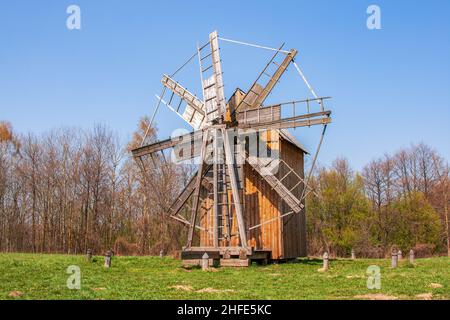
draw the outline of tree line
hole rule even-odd
[[[58,129],[45,134],[16,134],[9,123],[0,122],[0,252],[85,253],[88,248],[100,254],[111,248],[121,254],[157,254],[162,250],[167,253],[180,249],[186,241],[186,227],[165,217],[165,209],[177,196],[194,171],[191,166],[169,164],[152,171],[142,171],[137,162],[130,157],[129,150],[139,145],[148,125],[148,119],[142,119],[131,142],[124,147],[112,131],[99,125],[88,131],[70,128]],[[339,158],[330,166],[317,169],[309,182],[315,191],[307,199],[307,221],[309,254],[318,254],[325,250],[339,256],[347,255],[352,248],[366,256],[381,256],[394,245],[404,249],[415,247],[433,254],[450,250],[448,202],[449,190],[449,166],[438,153],[427,145],[420,144],[370,162],[360,173],[352,170],[347,160]],[[149,131],[150,140],[156,138],[156,129]]]
[[[88,248],[100,254],[111,248],[130,254],[155,254],[162,250],[168,252],[180,247],[183,239],[176,236],[184,232],[183,228],[164,217],[164,205],[173,199],[184,183],[183,178],[188,175],[183,168],[176,166],[165,167],[164,171],[154,172],[144,175],[133,159],[129,157],[127,148],[140,141],[142,133],[147,124],[143,121],[131,144],[126,147],[122,146],[114,133],[100,125],[87,132],[76,129],[60,129],[41,135],[29,134],[20,136],[15,135],[10,125],[6,123],[0,124],[0,251],[7,252],[14,251],[48,253],[84,253]]]
[[[316,193],[308,198],[307,204],[309,248],[313,252],[328,251],[340,256],[347,256],[353,248],[360,256],[381,257],[387,254],[393,249],[400,249],[404,252],[414,249],[419,255],[428,255],[447,252],[450,257],[448,197],[450,192],[448,163],[434,150],[427,145],[421,143],[401,150],[392,155],[386,155],[367,164],[360,173],[353,171],[346,159],[336,159],[329,168],[319,168],[310,182]]]

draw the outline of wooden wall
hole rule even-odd
[[[305,256],[307,255],[306,222],[306,212],[304,208],[300,214],[293,214],[283,218],[281,226],[283,238],[283,258],[292,258]],[[281,144],[281,158],[303,178],[304,178],[304,153],[299,150],[296,146],[284,140]],[[287,187],[292,188],[297,184],[298,178],[289,176],[284,182]],[[298,186],[291,192],[298,198],[300,198],[303,191],[303,186]],[[291,211],[291,210],[286,204],[281,202],[281,214]],[[285,173],[283,169],[281,174]]]

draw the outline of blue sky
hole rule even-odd
[[[33,1],[2,1],[0,13],[0,120],[10,121],[17,132],[42,132],[64,126],[90,128],[96,123],[104,124],[118,132],[124,142],[130,138],[140,117],[152,113],[155,103],[155,93],[161,92],[160,79],[163,73],[171,73],[195,51],[197,42],[206,42],[209,32],[217,29],[222,37],[277,47],[284,41],[287,48],[298,48],[297,61],[319,95],[333,97],[328,106],[333,110],[334,123],[329,127],[320,158],[321,164],[328,164],[338,156],[346,156],[355,168],[359,169],[372,159],[395,151],[412,143],[425,142],[436,148],[445,158],[450,159],[450,90],[450,1],[423,1],[284,1],[282,5],[272,1],[112,1],[59,0]],[[227,96],[238,86],[246,91],[272,53],[222,42],[221,47]],[[267,103],[305,98],[308,93],[294,69],[290,68]],[[162,109],[157,118],[160,135],[166,138],[174,129],[185,126],[170,110]],[[368,30],[366,26],[367,8],[372,3],[381,7],[382,30]],[[310,150],[314,150],[321,128],[297,129],[294,133]],[[82,30],[66,29],[67,7],[71,4],[80,5]],[[192,63],[180,76],[180,81],[194,91],[199,85],[198,66]]]

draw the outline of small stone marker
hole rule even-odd
[[[354,249],[352,249],[351,252],[351,258],[352,260],[356,260],[356,257]]]
[[[392,250],[391,255],[391,267],[393,268],[397,268],[398,264],[398,252],[396,250]]]
[[[402,251],[400,249],[398,252],[398,259],[399,261],[403,259],[402,255]]]
[[[160,258],[163,258],[164,254],[163,250],[160,250]]]
[[[244,260],[247,259],[247,251],[243,249],[242,248],[239,252],[239,258],[240,260]]]
[[[414,251],[411,249],[409,253],[409,260],[410,264],[414,264],[415,256]]]
[[[204,271],[208,270],[209,264],[209,257],[207,253],[206,254],[206,251],[202,257],[201,266],[203,271]]]
[[[87,249],[86,258],[87,261],[90,262],[91,262],[92,258],[92,251],[91,249]]]
[[[107,251],[106,256],[105,254],[104,265],[106,268],[110,268],[111,266],[111,255],[112,255],[111,251]]]
[[[223,255],[223,259],[230,259],[231,257],[230,251],[227,249],[226,249]]]
[[[329,269],[329,256],[327,252],[324,252],[323,257],[323,270],[326,271]]]

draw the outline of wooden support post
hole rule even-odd
[[[87,249],[86,258],[87,261],[90,262],[91,262],[92,258],[92,251],[91,249]]]
[[[219,158],[218,151],[218,130],[214,129],[213,139],[214,137],[213,146],[214,144],[213,166],[213,177],[214,183],[213,189],[214,195],[213,193],[214,200],[213,198],[214,203],[213,212],[213,241],[214,247],[218,247],[219,245],[218,219],[219,215],[219,208],[218,187],[219,189],[218,182],[218,162]],[[219,207],[222,208],[222,206]]]
[[[201,151],[199,168],[196,179],[196,183],[195,187],[193,203],[191,214],[191,218],[190,223],[188,237],[187,248],[191,248],[193,239],[195,229],[197,212],[199,205],[200,191],[201,187],[201,183],[206,152],[207,141],[208,135],[208,131],[204,132],[204,133]]]
[[[351,249],[351,258],[352,260],[356,260],[356,257],[354,249]]]
[[[403,258],[402,255],[402,251],[400,250],[398,250],[398,259],[400,262]]]
[[[224,143],[225,151],[225,159],[230,179],[232,192],[233,200],[235,207],[236,214],[238,225],[240,241],[243,248],[247,248],[247,239],[244,220],[243,217],[242,204],[241,206],[240,198],[234,165],[235,163],[234,158],[234,154],[232,151],[229,138],[226,129],[222,129],[222,134]]]
[[[397,268],[398,264],[398,251],[397,251],[393,249],[391,253],[391,267],[393,268]]]
[[[323,257],[323,271],[327,271],[329,268],[329,257],[328,252],[324,252]]]
[[[164,254],[163,250],[160,250],[160,258],[163,258]]]
[[[207,253],[205,252],[202,257],[201,266],[203,271],[207,271],[209,267],[209,257]]]
[[[111,266],[111,259],[112,253],[109,249],[105,255],[104,261],[104,265],[106,268],[110,268]]]
[[[415,255],[413,250],[411,249],[409,253],[409,260],[410,264],[414,264],[415,260]]]

